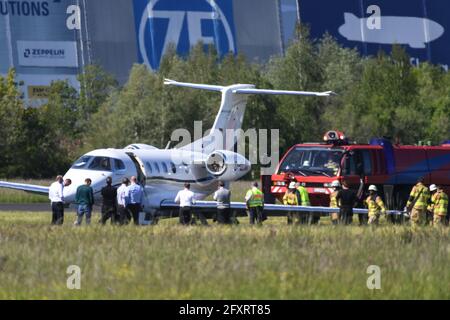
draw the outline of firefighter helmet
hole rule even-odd
[[[378,192],[376,191],[378,191],[376,186],[374,185],[370,185],[368,189],[370,191]]]
[[[435,184],[431,184],[429,188],[430,191],[432,192],[436,190],[437,190],[437,186]]]
[[[331,187],[335,188],[340,187],[340,182],[338,180],[334,180],[333,182],[332,180]]]

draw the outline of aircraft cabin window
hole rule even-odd
[[[156,162],[155,161],[154,165],[156,173],[160,173],[160,169],[158,163]]]
[[[176,174],[176,167],[174,163],[172,162],[170,164],[171,166],[171,170],[173,174]]]
[[[116,170],[124,170],[126,168],[122,160],[116,159],[114,159],[115,167]]]
[[[166,164],[167,163],[162,162],[162,167],[164,172],[167,173],[168,173],[168,168]]]
[[[150,162],[146,162],[146,166],[148,173],[148,174],[152,174],[153,170],[152,166]]]
[[[87,165],[92,158],[91,156],[83,156],[74,162],[71,168],[74,169],[82,169],[86,168]]]
[[[106,157],[95,157],[92,161],[88,168],[88,169],[93,170],[107,171],[111,171],[111,167],[110,158]]]

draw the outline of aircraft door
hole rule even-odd
[[[137,173],[137,179],[139,184],[144,187],[146,183],[146,175],[145,166],[143,162],[133,153],[131,152],[127,152],[127,154],[133,162],[135,165]]]

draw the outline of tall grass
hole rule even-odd
[[[439,230],[428,228],[412,232],[408,226],[381,226],[376,229],[353,226],[287,226],[283,218],[270,218],[270,223],[260,227],[249,226],[243,218],[240,225],[231,227],[178,226],[175,219],[161,221],[160,225],[149,227],[126,227],[100,226],[96,223],[88,227],[76,227],[72,224],[75,218],[73,214],[66,215],[66,223],[61,227],[49,227],[49,213],[0,213],[0,298],[5,299],[143,299],[412,299],[450,299],[450,241],[449,229]],[[81,290],[69,290],[66,286],[68,265],[78,265],[82,271]],[[369,275],[366,271],[369,265],[378,265],[381,269],[381,290],[369,290],[365,284]]]

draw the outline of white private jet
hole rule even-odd
[[[251,168],[250,162],[242,155],[233,151],[237,136],[229,149],[223,149],[224,141],[217,142],[213,133],[241,129],[248,95],[259,94],[295,95],[325,97],[335,94],[331,91],[323,92],[314,92],[256,89],[250,84],[238,84],[226,86],[186,83],[166,79],[164,84],[220,92],[222,96],[221,104],[210,134],[203,138],[181,148],[169,149],[160,149],[146,144],[133,144],[121,149],[100,149],[89,152],[75,161],[63,178],[72,180],[72,184],[64,190],[66,204],[74,202],[77,187],[83,184],[86,178],[91,178],[95,197],[97,201],[101,199],[100,191],[105,184],[106,177],[112,177],[113,185],[120,186],[122,178],[136,176],[139,182],[144,188],[145,194],[143,206],[146,214],[140,216],[141,222],[145,224],[159,216],[172,216],[173,210],[178,206],[174,201],[177,192],[182,189],[185,182],[189,182],[198,200],[195,207],[207,209],[216,207],[216,203],[212,201],[201,201],[217,189],[218,180],[229,182],[237,180],[247,174]],[[0,181],[0,187],[41,194],[48,194],[49,187],[35,185]],[[271,212],[278,212],[283,213],[289,210],[304,211],[333,212],[333,209],[322,207],[297,207],[269,204],[264,207]],[[245,211],[245,202],[231,202],[231,208],[237,210]],[[357,213],[367,213],[366,209],[357,209]]]

